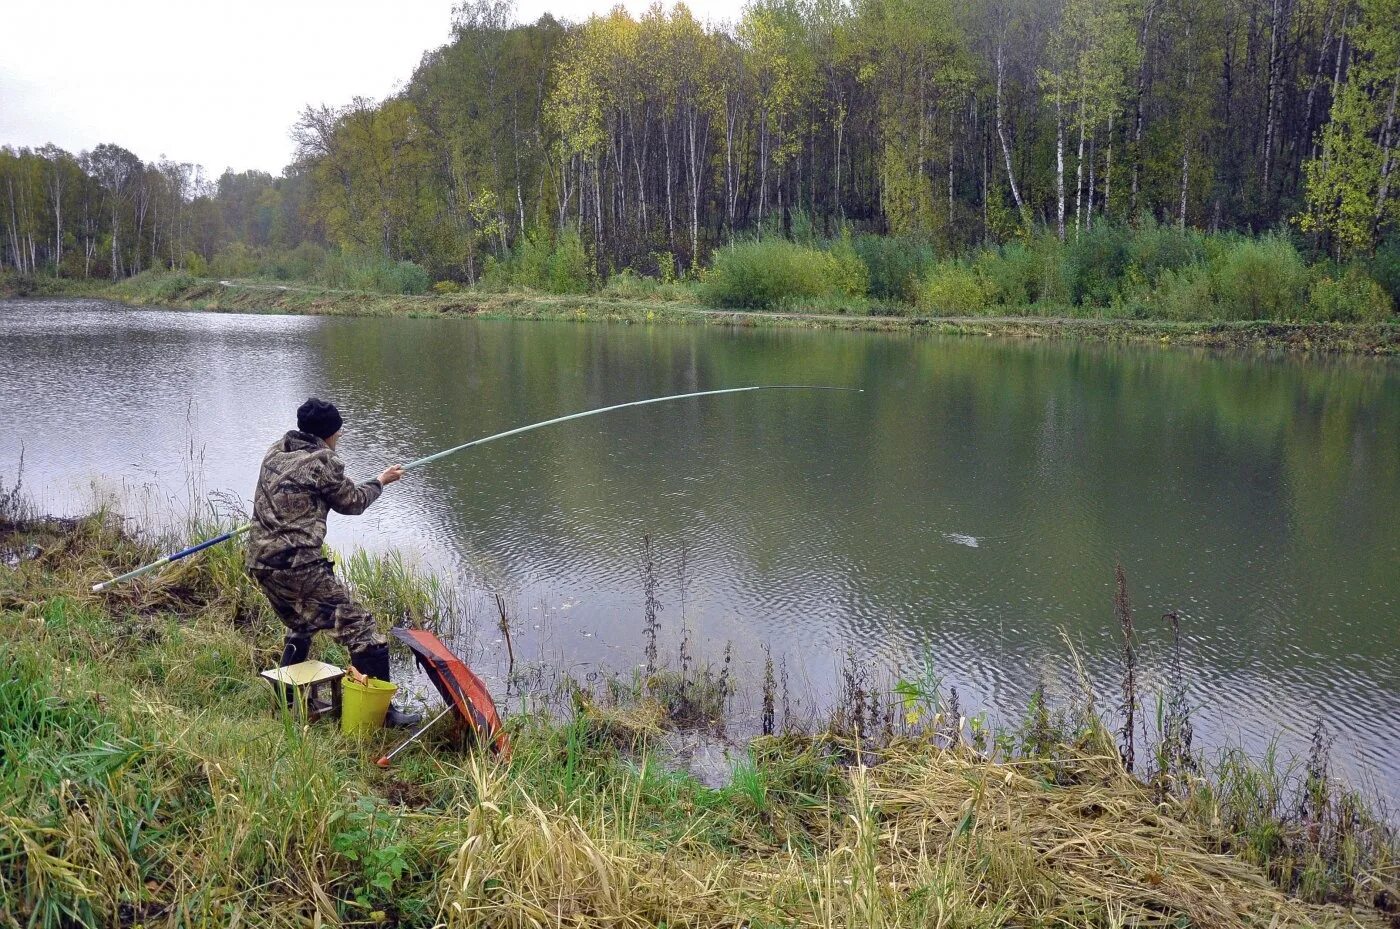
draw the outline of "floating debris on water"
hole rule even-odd
[[[955,533],[944,533],[944,538],[950,542],[972,548],[980,548],[980,541],[977,537],[965,534]]]

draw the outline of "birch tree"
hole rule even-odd
[[[1360,0],[1358,19],[1351,34],[1353,61],[1331,107],[1330,121],[1322,134],[1320,154],[1306,165],[1307,210],[1300,218],[1302,228],[1330,235],[1338,254],[1370,251],[1386,229],[1394,226],[1400,213],[1394,191],[1397,154],[1397,96],[1400,85],[1400,0]]]

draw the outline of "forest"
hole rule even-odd
[[[974,300],[996,283],[984,266],[1012,246],[1034,251],[1100,240],[1116,229],[1129,253],[1141,229],[1198,237],[1199,259],[1215,236],[1250,237],[1303,255],[1364,296],[1400,286],[1399,198],[1394,195],[1400,62],[1400,0],[854,0],[755,0],[736,23],[706,24],[682,3],[634,17],[621,8],[583,22],[518,22],[511,0],[471,0],[454,9],[453,40],[425,54],[409,82],[387,99],[308,105],[292,128],[296,157],[278,176],[252,171],[209,178],[198,165],[143,160],[113,143],[75,155],[54,147],[0,149],[3,265],[18,273],[118,279],[152,268],[346,282],[344,267],[381,266],[393,289],[421,289],[431,281],[588,288],[625,273],[678,281],[703,277],[710,266],[780,259],[784,240],[828,253],[840,296],[840,248],[860,252],[867,295],[918,301],[929,287],[897,281],[876,294],[881,265],[911,254],[918,275],[943,261],[942,293]],[[1064,299],[1080,303],[1085,285],[1071,278]],[[735,247],[766,244],[761,256],[735,255]]]

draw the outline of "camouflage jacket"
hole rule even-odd
[[[253,519],[247,541],[246,566],[251,569],[280,569],[300,567],[321,560],[328,510],[350,515],[360,514],[378,498],[384,489],[377,479],[357,485],[345,476],[343,464],[319,437],[293,430],[273,444],[264,457],[254,498]]]

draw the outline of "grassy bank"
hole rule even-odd
[[[1386,925],[1397,894],[1396,836],[1328,774],[1324,746],[1296,766],[1256,763],[1235,752],[1208,759],[1191,749],[1189,711],[1168,693],[1158,736],[1128,774],[1109,722],[1084,707],[1052,707],[1038,694],[1020,728],[994,734],[966,719],[932,679],[880,685],[878,672],[850,664],[838,709],[812,728],[787,720],[770,664],[760,685],[764,735],[751,741],[730,785],[714,790],[663,763],[662,735],[679,727],[721,728],[736,685],[726,670],[697,668],[692,660],[566,692],[562,706],[525,698],[508,715],[516,752],[507,766],[463,749],[445,733],[386,773],[370,763],[391,737],[354,742],[324,723],[305,728],[278,714],[256,672],[275,663],[281,633],[266,604],[242,573],[236,547],[215,548],[146,581],[94,596],[91,582],[144,561],[177,539],[136,539],[111,512],[66,521],[36,517],[15,490],[0,490],[0,822],[0,925],[385,925],[629,927],[1222,926]],[[390,559],[350,559],[347,574],[378,614],[433,625],[450,606],[429,583]],[[322,657],[343,662],[344,654],[321,643]]]
[[[599,321],[626,323],[656,322],[914,332],[1021,338],[1068,338],[1121,343],[1389,355],[1400,354],[1400,323],[1279,322],[1266,320],[1173,321],[1072,315],[1069,308],[1040,305],[1025,308],[1031,315],[979,316],[934,316],[820,312],[723,310],[701,305],[692,291],[682,286],[640,289],[617,285],[593,294],[554,294],[524,290],[501,292],[466,290],[441,294],[407,295],[333,289],[297,284],[199,279],[182,274],[147,274],[115,284],[73,285],[72,295],[105,297],[138,306],[155,306],[216,311],[371,316],[467,317]],[[63,294],[69,282],[48,280],[37,295]]]

